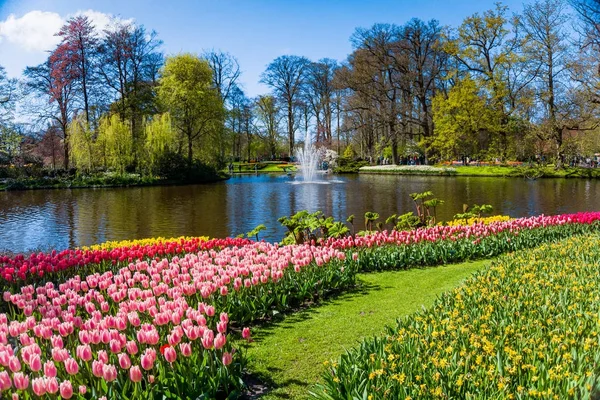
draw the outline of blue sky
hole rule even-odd
[[[0,0],[0,62],[11,76],[18,76],[24,67],[42,62],[46,56],[44,50],[51,48],[54,40],[52,34],[68,17],[80,13],[87,13],[99,26],[111,15],[126,19],[133,19],[150,30],[155,29],[164,43],[163,48],[167,54],[182,52],[200,53],[205,49],[215,48],[228,52],[238,58],[242,71],[241,82],[247,94],[251,96],[267,92],[268,88],[258,83],[261,73],[269,62],[283,54],[302,55],[314,60],[326,57],[344,61],[351,49],[349,39],[356,27],[367,27],[380,22],[402,24],[414,17],[426,20],[434,18],[444,25],[457,26],[466,16],[494,7],[495,1],[439,0],[345,0],[277,0],[187,0],[160,1],[156,0]],[[508,0],[503,2],[513,13],[522,10],[522,0]]]

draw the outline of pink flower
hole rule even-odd
[[[215,349],[221,349],[226,343],[226,336],[220,333],[218,333],[214,340],[214,345]]]
[[[0,372],[0,391],[3,391],[9,389],[12,385],[10,377],[7,371],[4,371]]]
[[[128,341],[125,346],[128,353],[132,355],[133,355],[137,354],[138,350],[138,348],[136,342],[132,340],[133,341]]]
[[[42,367],[40,356],[37,354],[32,354],[30,360],[29,366],[31,370],[35,372],[39,371]]]
[[[103,361],[94,360],[92,363],[92,372],[94,376],[99,378],[102,377],[103,377],[103,371],[104,363],[101,362]]]
[[[142,379],[142,372],[139,366],[136,365],[136,366],[131,367],[129,373],[130,371],[130,377],[131,381],[136,383],[141,381]]]
[[[110,382],[116,380],[117,376],[117,371],[115,365],[105,364],[103,367],[103,377],[105,381]]]
[[[53,361],[49,360],[44,363],[44,375],[48,377],[56,377],[57,373],[57,370],[55,365]]]
[[[227,366],[231,364],[232,362],[232,355],[228,352],[224,352],[222,357],[222,361],[225,366]]]
[[[99,350],[97,354],[98,360],[105,364],[108,363],[108,355],[106,351],[104,350]]]
[[[202,339],[202,344],[205,349],[211,349],[213,346],[214,338],[214,334],[212,330],[208,329],[204,332]]]
[[[65,368],[67,373],[70,375],[76,375],[79,371],[79,366],[76,360],[70,357],[71,358],[66,359],[64,363]]]
[[[44,378],[46,382],[46,390],[47,392],[53,394],[59,391],[59,385],[57,380],[56,377],[50,377],[48,378]]]
[[[188,357],[190,357],[192,353],[191,344],[189,343],[180,343],[180,350],[183,356]]]
[[[71,398],[73,394],[73,388],[71,382],[68,380],[66,380],[60,383],[60,395],[62,398],[67,399]]]
[[[247,340],[248,340],[252,337],[251,336],[250,328],[246,327],[242,329],[242,337]]]
[[[84,385],[80,385],[78,389],[79,393],[79,394],[84,395],[85,395],[87,391],[87,387]]]
[[[20,371],[21,368],[21,364],[18,358],[14,356],[11,356],[9,360],[9,368],[10,368],[12,372],[16,372]]]
[[[87,344],[83,345],[78,345],[76,349],[76,356],[82,360],[84,361],[88,361],[92,359],[92,352],[91,347]]]
[[[15,387],[19,390],[25,390],[29,385],[29,377],[20,372],[14,373],[13,378],[13,379]]]
[[[153,367],[154,362],[154,358],[149,354],[148,353],[144,353],[141,358],[141,365],[143,369],[148,370],[152,369]]]
[[[169,346],[164,349],[164,356],[167,362],[172,363],[176,360],[177,356],[177,354],[175,348],[171,346]]]
[[[120,353],[119,355],[118,353],[118,358],[119,364],[122,369],[128,369],[131,365],[131,361],[129,357],[126,353]]]
[[[41,396],[45,394],[46,392],[46,381],[44,378],[38,377],[40,378],[34,378],[32,381],[32,387],[33,391],[37,396]]]
[[[217,323],[217,331],[220,333],[225,333],[227,330],[227,322],[222,321]]]

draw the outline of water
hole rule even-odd
[[[297,156],[302,173],[302,183],[313,183],[317,182],[321,183],[328,182],[321,179],[316,180],[318,171],[317,170],[321,155],[320,151],[312,145],[310,137],[307,132],[305,139],[304,148],[298,149]]]
[[[408,193],[430,190],[438,197],[447,202],[437,210],[439,219],[448,219],[461,211],[463,203],[492,204],[496,212],[517,217],[535,215],[600,210],[600,181],[577,179],[540,179],[453,177],[368,175],[354,176],[322,175],[324,182],[343,182],[336,184],[292,185],[293,178],[283,175],[249,175],[236,177],[224,182],[206,185],[60,190],[43,190],[12,192],[0,192],[0,248],[18,252],[36,249],[62,249],[113,240],[121,240],[162,236],[169,237],[186,235],[218,237],[235,236],[249,231],[259,224],[268,226],[258,237],[271,241],[280,241],[286,230],[277,223],[278,218],[305,209],[312,211],[320,210],[343,221],[352,213],[356,216],[357,230],[363,229],[363,216],[366,211],[377,211],[383,220],[391,215],[415,210]]]

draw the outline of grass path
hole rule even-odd
[[[249,370],[274,390],[259,398],[267,400],[282,399],[308,399],[308,389],[317,382],[323,370],[323,361],[337,358],[345,349],[355,346],[362,338],[381,334],[385,325],[392,325],[397,318],[407,315],[425,306],[430,306],[438,295],[456,286],[475,271],[489,264],[490,260],[485,260],[438,267],[400,271],[360,274],[361,288],[352,292],[343,294],[320,305],[287,316],[283,319],[253,330],[254,341],[248,349]]]

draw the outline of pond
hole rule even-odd
[[[268,227],[258,238],[278,242],[286,231],[278,222],[278,218],[305,209],[312,211],[320,210],[342,221],[352,214],[356,216],[357,229],[363,229],[363,216],[366,211],[376,211],[384,219],[391,215],[415,210],[408,193],[430,190],[446,203],[438,208],[438,217],[445,220],[462,211],[462,204],[492,204],[496,213],[517,217],[543,214],[556,214],[583,211],[600,210],[600,181],[580,179],[543,179],[455,177],[372,175],[323,176],[324,183],[299,184],[292,176],[263,174],[238,176],[221,183],[201,185],[59,190],[38,190],[11,192],[0,192],[0,249],[16,252],[70,248],[107,241],[155,237],[200,236],[220,237],[233,236],[250,231],[261,223]]]

